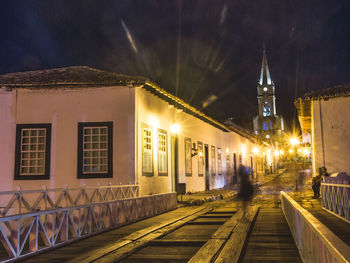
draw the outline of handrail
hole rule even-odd
[[[72,207],[66,207],[2,217],[0,223],[0,248],[8,253],[7,258],[0,258],[0,262],[11,262],[17,259],[72,242],[79,239],[83,238],[115,228],[119,226],[174,209],[176,208],[177,200],[176,193],[164,193],[147,196],[88,204]]]
[[[86,204],[118,200],[129,198],[134,198],[139,196],[139,185],[108,185],[106,186],[83,186],[79,188],[56,188],[50,189],[46,188],[33,190],[24,190],[6,191],[0,192],[0,217],[3,216],[21,214],[36,211],[40,211],[49,209],[53,209],[61,207],[68,207]],[[7,194],[8,198],[4,198]]]
[[[325,183],[321,183],[322,206],[323,208],[339,217],[344,220],[350,223],[350,184],[329,183]]]
[[[326,186],[338,186],[346,188],[350,188],[350,185],[339,184],[327,183],[323,183],[322,181],[321,186],[323,185]]]
[[[325,226],[305,209],[302,207],[285,192],[281,191],[281,197],[282,209],[289,226],[303,262],[330,262],[349,263],[350,257],[350,247],[341,240]]]
[[[96,186],[85,186],[84,184],[84,186],[77,188],[79,187],[73,188],[67,188],[69,187],[63,188],[65,187],[59,188],[48,188],[29,190],[20,190],[4,191],[0,191],[0,195],[4,195],[20,193],[24,194],[29,193],[34,193],[49,192],[53,192],[68,191],[66,190],[72,191],[84,189],[93,189],[100,188],[98,189],[117,188],[136,187],[138,187],[138,185],[116,185]]]

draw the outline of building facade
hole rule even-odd
[[[350,113],[350,85],[348,84],[315,91],[307,93],[302,97],[297,99],[294,103],[298,111],[298,116],[304,139],[311,141],[312,149],[312,159],[313,173],[317,175],[319,167],[326,167],[329,173],[342,172],[350,173],[350,120],[348,117]]]
[[[284,129],[284,125],[282,116],[276,114],[276,105],[275,86],[271,78],[267,61],[265,48],[263,54],[260,76],[257,87],[258,97],[257,95],[259,113],[253,120],[255,134],[259,136],[262,140],[272,141],[270,140],[276,141],[281,135]]]
[[[207,189],[220,188],[235,181],[234,172],[241,163],[254,169],[254,147],[258,147],[253,136],[233,131],[162,89],[145,78],[121,75],[82,66],[0,75],[0,123],[0,143],[1,191],[26,189],[90,186],[102,185],[139,184],[140,195],[146,195],[176,191],[179,183],[185,184],[188,192],[201,191]]]

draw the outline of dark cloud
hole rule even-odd
[[[350,7],[347,0],[331,1],[305,0],[253,0],[218,1],[210,0],[117,0],[62,0],[58,1],[25,0],[3,1],[0,11],[0,28],[2,35],[0,46],[0,73],[76,65],[86,65],[132,75],[142,75],[150,78],[161,86],[199,108],[213,94],[217,98],[201,110],[219,119],[231,116],[245,127],[252,127],[252,116],[257,114],[256,85],[259,74],[263,42],[266,46],[271,75],[276,86],[277,100],[277,111],[289,119],[294,116],[293,101],[294,97],[308,91],[342,83],[349,82],[350,56],[350,17]]]

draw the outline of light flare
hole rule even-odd
[[[126,34],[128,40],[132,48],[135,52],[136,53],[138,53],[138,50],[131,34],[129,30],[123,20],[121,20],[121,23],[124,30]]]

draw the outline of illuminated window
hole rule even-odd
[[[265,104],[263,106],[263,116],[270,116],[271,112],[270,107],[269,103],[268,105],[266,101]]]
[[[265,122],[263,123],[264,127],[264,131],[268,131],[271,130],[271,122]]]
[[[152,135],[152,131],[150,127],[144,124],[142,126],[142,174],[145,176],[153,176],[153,154]]]
[[[218,175],[222,175],[222,157],[221,148],[217,148],[217,163],[218,171]]]
[[[15,164],[15,179],[49,179],[50,175],[50,151],[51,129],[51,124],[17,124],[16,129],[16,141]]]
[[[78,178],[107,178],[113,176],[112,156],[113,152],[112,150],[113,122],[97,122],[95,123],[78,123]]]
[[[264,126],[264,131],[268,131],[268,125],[265,121],[263,124]]]
[[[167,154],[167,132],[164,130],[158,129],[158,174],[161,175],[168,175]]]
[[[189,138],[185,138],[185,172],[186,176],[192,176],[192,165],[191,148],[191,139]]]
[[[215,146],[211,146],[211,166],[210,164],[211,170],[211,175],[216,175],[216,155]]]
[[[198,142],[198,176],[203,176],[204,172],[204,161],[203,146],[202,142]]]

